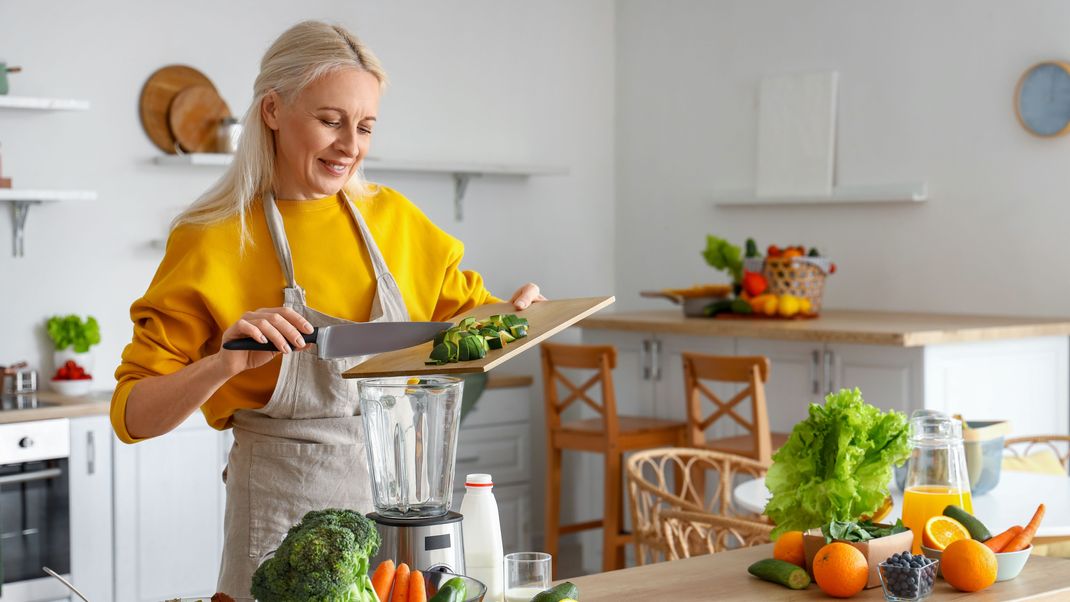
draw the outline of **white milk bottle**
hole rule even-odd
[[[466,572],[468,576],[486,584],[487,590],[484,600],[488,602],[503,602],[504,563],[502,539],[497,504],[492,492],[493,484],[490,474],[468,474],[465,481],[466,489],[459,512],[463,515],[463,538]]]

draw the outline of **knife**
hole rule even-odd
[[[370,322],[333,325],[317,327],[309,334],[302,333],[305,342],[316,345],[314,353],[321,358],[328,359],[366,355],[407,348],[433,339],[436,334],[453,326],[451,322]],[[271,341],[261,343],[251,338],[242,338],[228,341],[222,345],[224,349],[254,351],[279,351]]]

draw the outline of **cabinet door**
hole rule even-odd
[[[816,343],[739,338],[736,345],[736,355],[759,355],[768,357],[771,365],[769,379],[766,385],[766,395],[771,431],[789,433],[794,425],[808,416],[809,403],[821,401],[823,395],[821,363],[824,349],[823,345]]]
[[[70,494],[71,565],[71,579],[90,600],[113,600],[112,545],[112,429],[107,415],[70,419],[71,450],[69,462],[70,472],[69,490]]]
[[[847,388],[859,388],[866,402],[884,410],[894,409],[908,414],[914,409],[922,407],[922,384],[923,352],[921,348],[910,348],[867,345],[827,344],[826,350],[830,368],[831,379],[826,384],[826,390],[831,391]]]
[[[117,443],[115,447],[115,543],[116,599],[122,602],[151,602],[178,597],[210,594],[215,591],[222,549],[224,490],[221,474],[229,448],[229,433],[222,433],[207,426],[202,415],[197,412],[175,430],[161,437],[132,445]]]

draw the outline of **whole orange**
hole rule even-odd
[[[994,552],[986,546],[976,540],[968,539],[962,539],[950,543],[943,552],[940,562],[940,566],[944,578],[947,582],[960,591],[973,592],[987,588],[995,582],[997,574],[997,560]]]
[[[855,595],[862,591],[867,584],[869,573],[868,563],[863,553],[851,545],[841,542],[833,542],[822,547],[818,552],[813,561],[813,571],[814,577],[820,589],[829,596],[847,598]]]
[[[803,533],[800,531],[790,531],[781,535],[776,541],[774,546],[773,557],[776,559],[792,563],[800,567],[805,568],[805,553],[803,539]]]

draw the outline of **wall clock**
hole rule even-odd
[[[1018,82],[1015,94],[1015,106],[1017,117],[1024,128],[1032,134],[1042,137],[1054,137],[1070,132],[1070,63],[1059,61],[1048,61],[1034,65],[1023,74]]]

